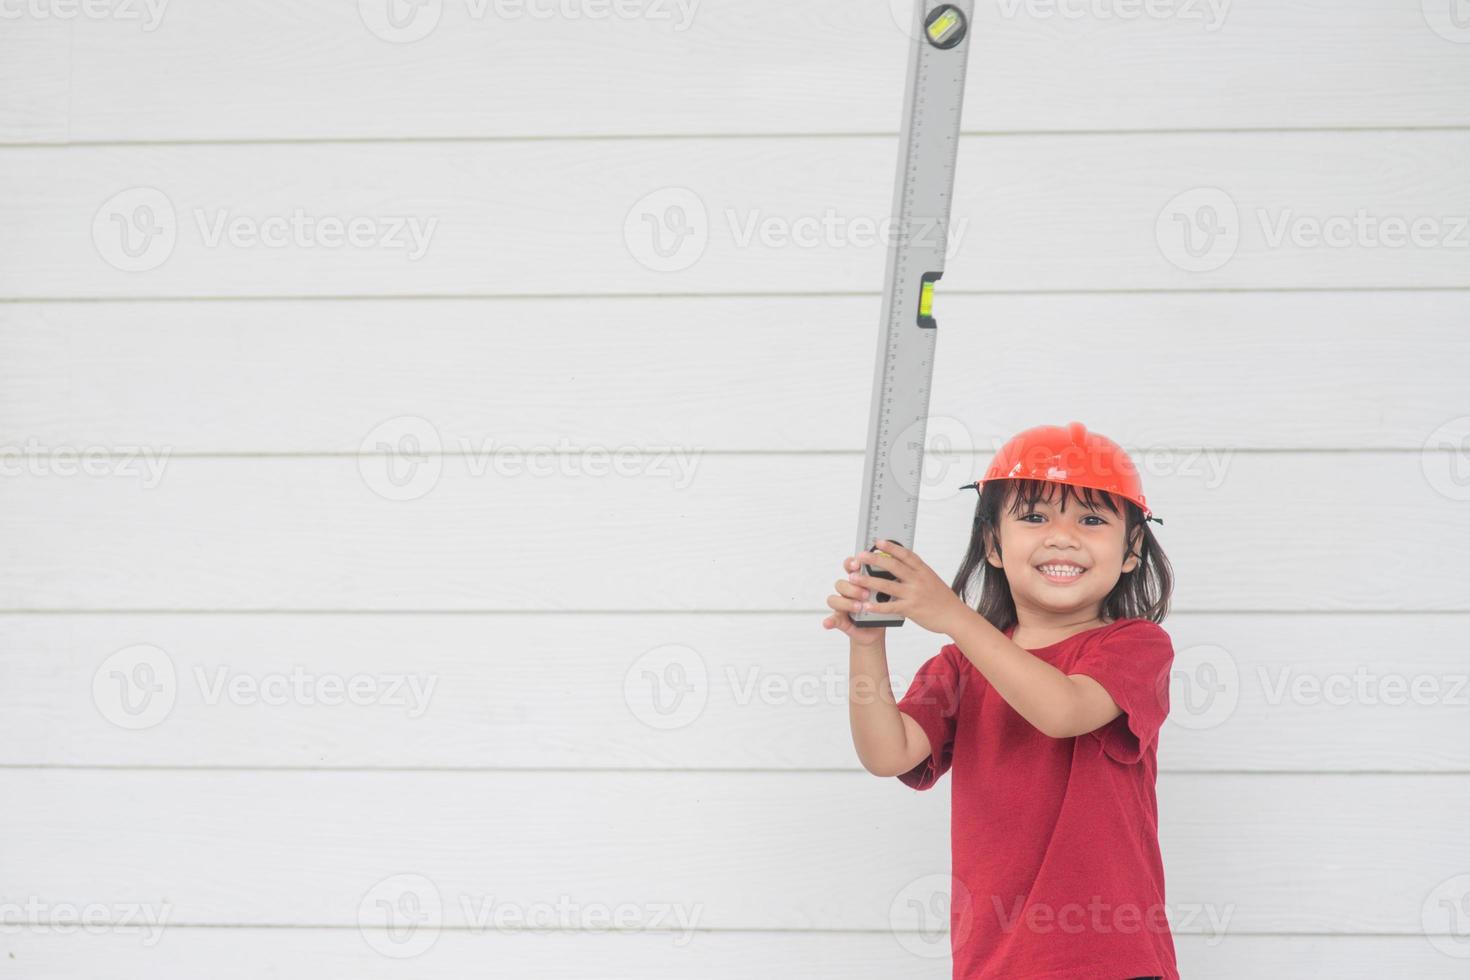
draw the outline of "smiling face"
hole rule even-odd
[[[1027,505],[1012,488],[998,516],[1000,555],[992,548],[986,559],[994,567],[1003,569],[1016,607],[1018,620],[1024,625],[1075,624],[1097,618],[1102,604],[1124,573],[1136,569],[1139,559],[1125,547],[1125,518],[1120,501],[1117,513],[1107,506],[1107,495],[1093,490],[1094,506],[1089,506],[1082,491],[1047,483],[1042,497]]]

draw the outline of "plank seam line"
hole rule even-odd
[[[787,132],[708,132],[581,134],[438,135],[419,136],[326,136],[257,138],[94,140],[69,140],[62,142],[0,142],[0,149],[12,151],[133,147],[375,145],[410,145],[437,144],[678,141],[897,139],[898,131]],[[1462,132],[1470,131],[1470,124],[1424,125],[1302,126],[1135,128],[1093,129],[1082,128],[1021,130],[989,129],[962,129],[960,136],[984,139],[1093,138],[1117,136],[1284,135]]]
[[[868,776],[864,769],[821,767],[781,769],[754,767],[711,768],[582,767],[548,766],[538,768],[423,766],[354,766],[332,767],[315,766],[177,765],[119,764],[0,763],[0,771],[137,772],[209,773],[338,773],[427,774],[431,773],[540,775],[547,774],[636,774],[659,776],[705,775],[747,775],[806,776],[821,774]],[[1161,774],[1186,776],[1337,777],[1373,776],[1420,777],[1470,777],[1470,769],[1438,770],[1397,770],[1375,769],[1339,770],[1300,769],[1290,770],[1206,769],[1176,769],[1164,767],[1159,770]]]
[[[611,293],[532,293],[306,294],[233,295],[207,294],[181,296],[156,295],[46,296],[0,296],[0,304],[160,303],[271,302],[361,302],[496,301],[681,300],[871,298],[881,295],[877,292],[861,290],[796,291],[792,292],[767,291],[635,292]],[[1462,293],[1470,290],[1470,285],[1437,285],[1417,286],[1387,285],[1343,286],[1264,286],[1163,288],[1157,287],[1118,288],[946,290],[945,297],[1048,296],[1174,296],[1216,294],[1261,294]]]

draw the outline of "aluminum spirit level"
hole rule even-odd
[[[869,550],[880,537],[912,548],[918,507],[937,326],[932,314],[933,290],[944,269],[955,166],[960,129],[973,0],[953,4],[916,0],[894,198],[892,231],[888,246],[881,327],[875,370],[859,524],[858,551]],[[851,618],[860,627],[900,626],[905,619],[888,614],[861,613]],[[891,573],[865,564],[864,574],[892,580]],[[878,591],[873,598],[885,602],[890,596]]]

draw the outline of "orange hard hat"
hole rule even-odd
[[[972,487],[978,491],[985,482],[998,479],[1032,479],[1109,492],[1135,503],[1143,512],[1145,519],[1162,524],[1162,520],[1152,516],[1146,502],[1139,473],[1126,452],[1113,441],[1097,433],[1089,432],[1081,422],[1074,421],[1065,426],[1038,426],[1017,434],[999,449],[982,478],[961,488]]]

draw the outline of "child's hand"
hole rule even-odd
[[[868,602],[867,610],[900,616],[932,632],[951,635],[974,611],[926,564],[913,552],[893,542],[881,540],[876,544],[885,554],[866,551],[856,556],[858,564],[872,566],[892,573],[896,580],[883,579],[856,573],[850,576],[852,583],[875,592],[884,592],[890,596],[889,602]]]
[[[854,645],[870,648],[877,648],[883,643],[886,632],[886,627],[858,627],[848,614],[858,612],[862,603],[871,599],[870,590],[851,581],[850,576],[860,570],[859,562],[850,556],[843,561],[844,569],[849,573],[849,577],[835,581],[836,594],[827,596],[827,603],[835,612],[822,621],[823,629],[837,629],[847,635]]]

